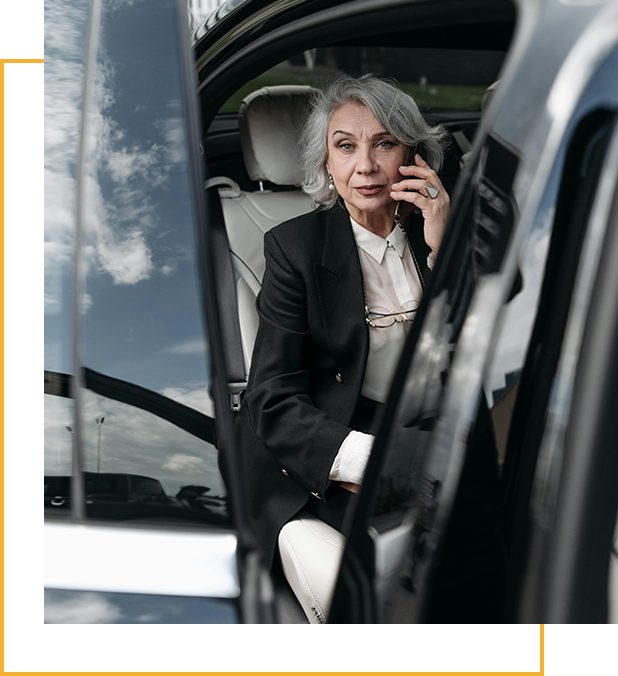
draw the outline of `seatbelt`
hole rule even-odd
[[[451,131],[451,135],[455,141],[460,150],[461,154],[463,155],[471,151],[472,146],[468,139],[463,132],[459,129]]]
[[[216,286],[215,293],[219,307],[219,314],[223,338],[224,360],[226,368],[227,383],[232,411],[236,412],[240,410],[242,399],[247,383],[239,317],[238,302],[236,290],[236,280],[232,265],[231,252],[217,185],[229,185],[230,180],[219,177],[205,181],[205,188],[208,192],[210,241],[215,254],[212,259],[214,263],[214,274]]]

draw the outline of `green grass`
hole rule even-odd
[[[480,110],[482,98],[486,88],[485,86],[431,85],[421,88],[419,84],[401,83],[401,88],[412,96],[421,108],[441,108],[461,110]],[[247,95],[256,90],[266,86],[284,85],[288,84],[317,86],[321,83],[319,79],[292,78],[265,74],[247,83],[230,98],[220,109],[221,113],[237,112],[242,101]]]

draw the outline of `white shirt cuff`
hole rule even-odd
[[[361,484],[375,437],[358,431],[351,430],[341,445],[337,455],[334,460],[329,476],[329,480]]]

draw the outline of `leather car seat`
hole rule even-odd
[[[288,86],[265,87],[252,93],[242,101],[239,111],[239,130],[244,162],[250,179],[259,182],[261,190],[254,192],[243,191],[231,178],[217,177],[207,181],[207,187],[218,186],[236,281],[239,319],[246,377],[249,372],[252,353],[258,326],[258,319],[255,302],[260,289],[265,266],[263,251],[263,237],[268,230],[280,223],[310,211],[312,207],[310,198],[299,189],[302,179],[299,139],[311,96],[315,90],[310,86]],[[262,189],[265,182],[290,189],[278,190]]]

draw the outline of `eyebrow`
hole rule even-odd
[[[355,137],[353,133],[342,130],[336,130],[333,132],[333,136],[337,134],[342,134],[346,136],[348,136],[352,138],[356,138]],[[375,134],[370,138],[374,139],[383,136],[391,136],[393,135],[389,132],[384,130]]]

